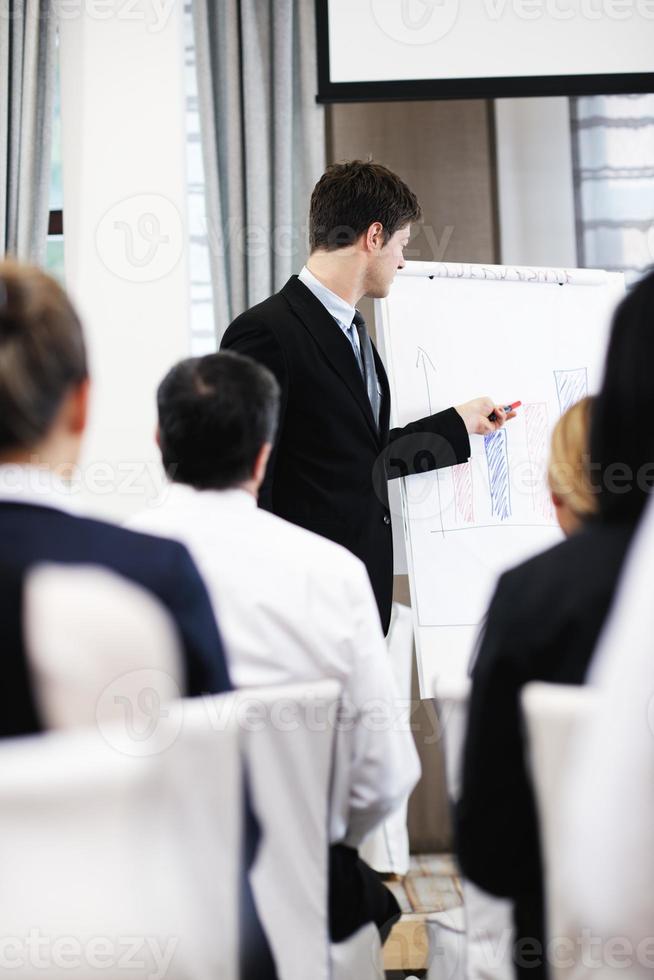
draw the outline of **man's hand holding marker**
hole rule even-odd
[[[516,409],[522,405],[520,401],[504,406],[495,405],[489,397],[482,397],[455,407],[462,418],[469,434],[487,435],[500,429],[506,421],[516,416]]]

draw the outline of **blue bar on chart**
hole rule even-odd
[[[569,370],[554,370],[554,374],[561,415],[588,394],[587,367]]]
[[[506,430],[501,429],[484,437],[484,443],[488,468],[490,493],[493,516],[498,517],[501,521],[511,517],[511,502],[509,472],[509,466]]]

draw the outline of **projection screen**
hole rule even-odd
[[[319,102],[384,99],[513,97],[520,96],[600,94],[654,91],[654,0],[316,0],[319,61]]]

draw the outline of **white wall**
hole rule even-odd
[[[128,4],[121,0],[105,0],[97,4],[61,4],[60,38],[66,283],[83,317],[90,354],[93,388],[91,419],[84,452],[82,481],[85,503],[93,510],[119,520],[157,495],[162,484],[155,437],[155,388],[168,368],[189,350],[189,288],[187,259],[183,45],[183,4],[174,0]]]
[[[573,181],[573,167],[568,98],[563,98],[495,100],[495,113],[501,259],[503,264],[575,267],[577,263]]]

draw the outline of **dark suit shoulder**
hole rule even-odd
[[[0,538],[4,546],[0,553],[0,574],[8,578],[21,577],[28,568],[41,563],[102,566],[147,589],[164,604],[175,620],[185,652],[185,690],[190,696],[205,692],[217,693],[231,689],[221,642],[206,588],[186,547],[182,543],[134,531],[97,519],[73,514],[47,506],[13,502],[0,504]]]
[[[282,293],[278,292],[240,314],[231,322],[224,335],[223,341],[237,334],[243,330],[255,327],[274,329],[281,319],[287,317],[290,311],[289,305]]]
[[[591,647],[609,609],[631,534],[629,527],[594,524],[505,573],[500,579],[489,610],[476,668],[484,669],[503,659],[510,660],[525,680],[548,672],[551,663],[553,672],[552,680],[557,680],[553,657],[560,655],[563,662],[568,654],[574,675],[574,663],[585,664],[592,651]]]
[[[297,345],[298,338],[305,336],[304,330],[298,330],[305,319],[330,317],[323,305],[303,283],[299,280],[298,276],[292,276],[281,290],[237,316],[226,330],[221,342],[221,347],[227,349],[232,348],[238,350],[248,343],[265,342],[272,335],[280,346],[286,350]]]
[[[167,555],[175,559],[188,553],[185,545],[178,541],[157,536],[117,525],[100,519],[78,515],[71,515],[63,514],[64,518],[68,518],[72,525],[77,525],[80,532],[107,542],[107,544],[118,545],[125,548],[141,551],[145,549],[158,556]]]
[[[298,299],[318,303],[311,293],[300,281],[297,276],[292,276],[281,290],[243,312],[233,320],[225,332],[221,342],[221,347],[238,349],[240,341],[249,339],[256,335],[272,334],[280,344],[284,344],[285,340],[297,338],[297,327],[299,320],[293,306]]]
[[[132,560],[140,564],[145,563],[160,572],[169,568],[188,556],[187,548],[179,542],[141,533],[98,519],[71,513],[51,507],[17,503],[2,503],[0,507],[0,528],[7,527],[7,533],[14,532],[27,559],[32,548],[45,558],[104,563],[128,566]]]
[[[498,592],[520,594],[522,607],[526,615],[541,609],[549,599],[561,600],[569,589],[577,596],[600,592],[613,585],[630,539],[631,530],[624,526],[605,526],[597,524],[580,531],[540,554],[535,556],[503,574],[498,585]]]

